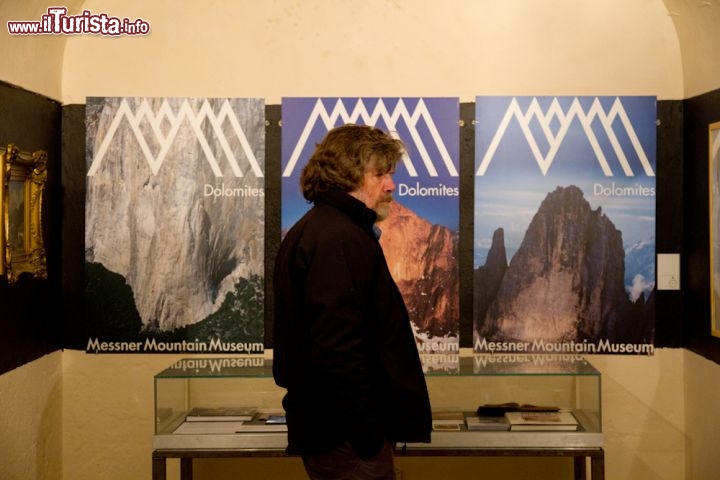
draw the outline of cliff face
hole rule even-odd
[[[621,234],[599,208],[593,211],[578,187],[559,187],[547,196],[534,217],[518,250],[507,269],[479,329],[480,334],[498,341],[511,341],[536,339],[554,342],[587,340],[593,342],[601,338],[613,338],[621,325],[628,320],[630,305],[624,286],[624,253]]]
[[[457,335],[459,326],[459,285],[457,255],[457,239],[448,228],[430,223],[397,202],[393,202],[389,217],[378,225],[383,231],[380,241],[390,270],[405,300],[411,319],[420,332],[424,332],[431,336]]]
[[[495,298],[508,266],[506,252],[504,244],[504,230],[500,228],[494,232],[490,249],[487,256],[485,265],[478,268],[474,271],[473,286],[474,284],[473,307],[473,313],[476,325],[485,318],[488,308]]]
[[[260,196],[265,180],[254,174],[247,162],[242,162],[242,145],[226,118],[221,126],[225,140],[221,140],[208,119],[193,125],[187,120],[177,120],[177,132],[157,173],[153,174],[135,132],[140,131],[155,156],[162,149],[157,130],[167,135],[173,127],[171,119],[166,118],[155,125],[148,119],[142,119],[133,127],[127,119],[121,121],[97,171],[87,177],[85,254],[86,261],[100,263],[107,269],[123,276],[132,290],[137,308],[145,328],[168,330],[200,321],[214,311],[241,278],[263,274],[264,228],[264,194]],[[108,99],[101,105],[88,105],[88,165],[92,163],[116,116],[119,99]],[[264,163],[264,116],[262,103],[238,102],[233,108],[260,161]],[[228,168],[223,147],[226,138],[231,151],[236,153],[244,176],[238,177]],[[220,165],[222,176],[213,171],[199,138],[203,137]],[[162,99],[148,99],[150,110],[160,112]],[[188,100],[194,111],[199,111],[202,100]],[[208,100],[214,111],[218,112],[221,100]],[[178,113],[179,105],[171,102],[172,111]]]

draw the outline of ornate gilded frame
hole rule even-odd
[[[720,337],[720,211],[720,122],[709,124],[709,194],[710,230],[709,234],[710,246],[710,287],[711,309],[711,329],[712,335]]]
[[[0,212],[1,216],[0,231],[0,276],[5,276],[10,284],[14,283],[22,273],[26,273],[39,278],[47,278],[46,257],[42,232],[42,199],[47,177],[47,153],[41,150],[32,153],[20,151],[15,145],[11,144],[6,147],[0,147]]]

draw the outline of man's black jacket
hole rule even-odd
[[[328,451],[346,441],[363,457],[373,456],[379,451],[384,440],[403,442],[429,442],[432,425],[430,405],[424,377],[405,304],[387,266],[383,252],[374,231],[375,213],[350,195],[339,191],[329,191],[317,200],[313,208],[288,231],[280,247],[274,271],[274,295],[275,301],[273,371],[276,384],[289,390],[283,401],[288,423],[288,453],[308,454]]]

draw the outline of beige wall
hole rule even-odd
[[[665,0],[608,0],[600,2],[510,0],[502,3],[489,0],[375,0],[364,2],[283,0],[268,2],[219,0],[210,4],[167,1],[69,0],[61,3],[76,14],[86,8],[92,12],[146,19],[153,29],[150,37],[117,39],[82,36],[0,36],[4,58],[0,67],[1,79],[65,103],[82,103],[86,95],[109,95],[108,87],[123,89],[121,95],[237,95],[239,85],[246,96],[260,96],[275,104],[282,95],[437,95],[438,86],[451,86],[444,95],[459,95],[464,102],[487,90],[495,94],[628,94],[652,92],[661,99],[684,99],[716,89],[720,72],[720,58],[715,51],[720,43],[720,3],[709,1]],[[50,4],[42,0],[0,1],[0,20],[38,20]],[[105,57],[100,64],[83,61],[85,55]],[[166,75],[174,76],[172,84],[154,82]],[[82,44],[65,56],[67,42]],[[105,86],[100,92],[93,91],[98,83]]]
[[[63,417],[62,390],[63,392],[62,352],[58,351],[0,376],[0,480],[62,480],[63,450],[62,431]]]
[[[683,390],[685,398],[685,420],[687,469],[689,473],[686,479],[691,480],[717,479],[720,471],[720,456],[717,451],[720,444],[720,415],[718,407],[720,403],[720,366],[692,352],[685,351],[683,383],[679,389]]]
[[[678,479],[711,480],[712,477],[690,476],[686,463],[688,459],[687,444],[690,433],[685,428],[684,364],[685,356],[683,349],[657,349],[654,356],[644,357],[603,356],[595,355],[587,358],[602,373],[603,395],[603,426],[606,444],[606,479],[647,480],[667,480]],[[720,367],[715,365],[715,376],[720,372]],[[714,370],[709,367],[706,373],[712,375]]]
[[[674,26],[661,0],[582,2],[574,0],[512,1],[474,0],[368,0],[361,2],[326,0],[283,0],[271,2],[221,0],[178,8],[175,1],[114,0],[86,0],[83,8],[142,18],[151,24],[152,34],[143,38],[109,38],[85,36],[68,37],[63,68],[63,103],[82,103],[87,95],[150,96],[227,96],[264,97],[269,104],[279,103],[282,96],[345,95],[459,96],[462,101],[472,101],[477,94],[651,94],[663,98],[682,99],[683,80],[680,48]]]
[[[684,98],[688,98],[717,89],[720,82],[720,57],[717,53],[720,43],[720,3],[715,0],[663,0],[667,7],[668,15],[674,23],[681,46],[684,84]]]
[[[0,80],[14,84],[34,92],[39,93],[56,100],[61,100],[62,96],[61,86],[65,44],[66,37],[53,35],[29,36],[12,36],[7,33],[6,22],[12,20],[40,20],[41,15],[46,12],[48,6],[59,4],[40,0],[25,0],[21,1],[5,0],[0,2],[0,51],[3,57],[0,63]],[[81,4],[83,0],[70,0],[61,4],[72,10],[77,5]]]
[[[153,429],[153,375],[182,357],[177,355],[89,355],[75,350],[56,353],[0,376],[0,451],[4,453],[0,471],[1,480],[96,480],[118,480],[150,478],[150,458]],[[658,349],[653,357],[593,356],[588,358],[602,372],[604,429],[606,437],[606,471],[608,480],[713,480],[720,467],[720,459],[713,448],[720,442],[717,415],[707,416],[720,401],[720,366],[682,349]],[[569,463],[561,461],[482,459],[470,459],[434,461],[403,459],[399,464],[407,479],[437,479],[440,472],[451,472],[456,480],[475,479],[478,470],[499,478],[557,479],[571,478]],[[252,461],[230,460],[198,462],[197,478],[219,480],[236,478],[238,471],[259,473],[281,472],[286,480],[304,478],[296,459]],[[170,461],[169,479],[179,479],[178,462]]]
[[[591,356],[587,359],[602,372],[603,429],[606,437],[606,478],[614,480],[715,480],[714,473],[720,471],[720,457],[714,454],[713,446],[718,444],[718,415],[707,417],[708,405],[717,405],[720,388],[720,366],[682,349],[659,349],[651,357]],[[149,478],[151,445],[153,430],[153,375],[181,358],[176,355],[89,355],[75,351],[65,351],[63,358],[63,416],[64,478],[76,480]],[[429,480],[452,478],[459,480],[476,480],[478,470],[492,478],[555,480],[572,477],[570,462],[565,460],[440,459],[428,460],[403,459],[398,463],[406,479]],[[304,478],[297,459],[244,460],[196,461],[196,479],[231,480],[242,470],[252,478],[280,478],[294,480]],[[170,460],[170,480],[179,478],[177,461]],[[269,472],[279,472],[283,475],[265,477]],[[450,478],[440,474],[452,472]]]
[[[0,33],[0,50],[6,56],[0,64],[0,79],[67,103],[84,103],[86,96],[258,96],[275,105],[285,96],[320,95],[402,95],[459,96],[462,101],[473,101],[476,95],[525,94],[590,94],[655,95],[662,99],[680,99],[720,88],[720,57],[712,52],[720,43],[720,6],[715,2],[690,2],[686,0],[612,0],[585,2],[574,0],[426,0],[364,1],[308,0],[179,2],[167,0],[75,0],[62,3],[76,12],[82,9],[147,20],[153,29],[149,37],[111,38],[84,36],[11,37]],[[96,356],[74,351],[57,352],[0,377],[0,480],[96,480],[121,480],[150,477],[153,375],[174,361],[177,356],[120,355]],[[709,480],[720,468],[720,456],[716,455],[718,416],[707,420],[708,405],[718,405],[720,366],[683,350],[659,349],[653,357],[592,357],[602,373],[608,480]],[[38,19],[49,4],[40,0],[0,1],[0,20]],[[479,466],[513,473],[513,478],[539,478],[537,465],[524,463],[513,466],[493,459]],[[231,478],[242,462],[202,463],[203,478]],[[403,466],[408,478],[434,478],[432,466],[419,461]],[[542,470],[551,477],[565,466],[545,463]],[[299,472],[290,459],[273,467]],[[459,466],[477,468],[478,464],[463,459]],[[452,473],[476,477],[459,469]]]

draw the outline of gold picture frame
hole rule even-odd
[[[40,150],[31,153],[22,151],[12,143],[5,147],[0,147],[0,212],[1,216],[0,231],[0,276],[4,276],[10,284],[15,283],[21,274],[26,273],[38,278],[47,278],[46,257],[42,232],[42,199],[47,177],[47,152]]]
[[[709,124],[709,205],[710,219],[709,223],[710,229],[709,235],[710,267],[711,329],[712,335],[720,338],[720,122]]]

